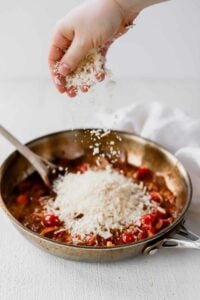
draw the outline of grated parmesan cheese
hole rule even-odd
[[[143,185],[143,183],[137,184],[122,174],[110,168],[106,168],[105,170],[93,170],[91,169],[82,174],[76,173],[68,173],[56,180],[54,184],[54,189],[57,194],[55,200],[50,199],[46,204],[45,208],[48,213],[53,213],[58,216],[60,220],[64,222],[64,227],[70,231],[75,241],[77,234],[84,238],[90,233],[97,234],[105,238],[111,237],[111,229],[118,229],[122,230],[125,225],[138,224],[140,216],[149,212],[152,207],[152,203],[150,201],[150,197]]]
[[[105,157],[105,153],[101,153],[100,148],[101,150],[102,143],[102,139],[110,134],[111,134],[111,130],[103,128],[105,129],[101,130],[103,129],[94,129],[90,131],[91,140],[93,144],[89,146],[89,149],[92,149],[92,155],[94,156],[97,154],[99,154],[97,160],[103,157]],[[118,161],[121,157],[123,151],[121,151],[119,147],[115,146],[114,148],[115,142],[115,141],[111,139],[114,138],[115,140],[122,141],[122,139],[118,134],[113,132],[112,134],[115,136],[111,137],[110,136],[111,140],[106,141],[105,144],[107,146],[106,155],[110,160],[112,164]]]
[[[66,89],[82,87],[86,86],[90,87],[97,83],[99,81],[98,76],[101,76],[102,74],[106,74],[105,65],[105,56],[102,55],[100,47],[96,49],[93,49],[88,53],[75,70],[65,77],[66,83]],[[59,75],[55,76],[55,83],[59,85],[61,85],[61,83],[59,79]],[[57,73],[59,65],[58,61],[54,67],[54,72]]]

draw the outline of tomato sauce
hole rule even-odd
[[[139,168],[126,162],[121,163],[117,162],[112,167],[138,183],[142,181],[150,195],[151,200],[157,204],[156,208],[152,209],[148,214],[141,216],[139,225],[133,224],[126,226],[121,230],[116,229],[111,231],[112,237],[106,239],[98,235],[94,235],[92,232],[83,239],[77,235],[76,238],[76,243],[68,230],[64,226],[57,216],[51,214],[47,214],[44,209],[45,204],[51,194],[48,189],[44,184],[36,171],[16,186],[12,193],[10,200],[7,205],[14,217],[25,226],[32,231],[56,241],[71,244],[90,246],[107,246],[107,247],[133,243],[153,236],[157,233],[171,224],[175,219],[179,212],[176,206],[176,198],[168,188],[165,181],[164,177],[157,174],[145,166]],[[110,163],[107,159],[103,159],[100,163],[96,164],[96,159],[91,159],[87,161],[83,159],[78,159],[74,161],[69,161],[65,159],[58,159],[53,162],[72,173],[85,173],[90,167],[103,168]],[[82,218],[81,214],[75,218]]]

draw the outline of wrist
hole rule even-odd
[[[105,18],[105,16],[111,21],[115,20],[116,21],[119,23],[123,21],[123,11],[118,3],[114,0],[91,0],[87,1],[94,4],[97,9],[102,18]],[[114,15],[114,19],[113,17]]]
[[[154,4],[161,3],[159,2],[169,1],[167,0],[111,0],[114,1],[121,11],[121,12],[125,18],[127,15],[131,15],[133,13],[138,13],[145,8]]]

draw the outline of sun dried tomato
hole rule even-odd
[[[16,199],[17,204],[21,205],[25,205],[28,204],[29,200],[29,199],[28,195],[24,194],[20,194],[22,195],[19,195]]]

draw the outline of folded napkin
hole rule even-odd
[[[135,133],[159,143],[165,147],[175,155],[183,164],[186,168],[192,179],[194,193],[193,194],[193,210],[200,199],[200,119],[193,119],[180,110],[164,106],[159,103],[150,103],[146,104],[142,103],[143,104],[135,104],[121,109],[111,114],[100,114],[99,117],[100,121],[104,127],[109,128],[123,130]]]

